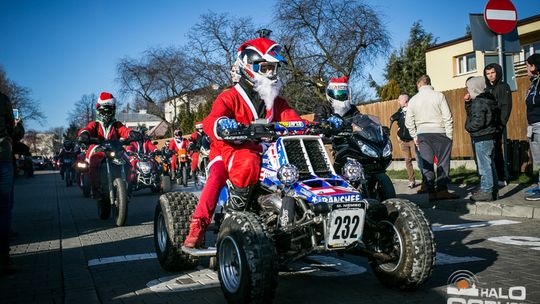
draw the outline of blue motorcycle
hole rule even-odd
[[[335,172],[319,134],[331,132],[341,133],[350,131],[332,129],[328,124],[307,125],[303,122],[263,123],[222,130],[220,136],[227,141],[256,141],[268,146],[262,156],[259,183],[246,194],[239,195],[237,189],[230,183],[222,190],[214,221],[218,234],[215,246],[202,249],[184,248],[182,244],[188,233],[190,220],[199,198],[190,193],[176,192],[162,195],[156,207],[154,226],[154,237],[157,256],[162,267],[167,270],[182,270],[195,268],[203,256],[217,257],[216,266],[222,290],[229,303],[270,303],[277,287],[279,269],[286,269],[291,263],[308,255],[335,252],[366,256],[375,274],[384,285],[395,288],[412,290],[424,283],[431,275],[435,260],[435,243],[430,224],[418,206],[406,200],[393,198],[382,202],[364,197],[352,184],[365,182],[363,167],[358,161],[351,159],[344,164],[340,173]]]

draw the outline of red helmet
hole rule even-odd
[[[246,77],[252,84],[257,77],[266,77],[272,79],[277,78],[278,69],[281,63],[285,63],[285,59],[280,54],[281,50],[281,46],[275,42],[267,38],[257,38],[243,43],[239,48],[237,62],[241,77]]]

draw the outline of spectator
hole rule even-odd
[[[405,164],[408,175],[408,187],[412,189],[416,186],[413,167],[412,163],[413,155],[417,154],[417,149],[411,136],[408,130],[405,126],[405,118],[408,107],[409,97],[407,94],[401,94],[398,98],[398,102],[400,109],[390,117],[392,122],[397,121],[398,129],[397,133],[400,149],[403,154],[405,160]]]
[[[11,274],[15,272],[15,268],[11,262],[9,254],[10,248],[10,238],[14,193],[13,189],[14,173],[12,143],[21,139],[25,133],[21,122],[14,119],[13,111],[11,102],[7,96],[0,92],[0,271],[5,274]]]
[[[500,136],[499,130],[501,125],[500,122],[500,110],[495,98],[486,88],[484,77],[478,76],[469,78],[466,82],[467,90],[471,100],[465,103],[465,110],[467,114],[465,125],[465,129],[470,133],[476,153],[476,160],[479,176],[480,174],[480,189],[471,196],[471,200],[476,201],[489,201],[496,200],[498,196],[497,177],[497,173],[495,161],[496,138]]]
[[[527,134],[530,143],[531,153],[534,163],[538,168],[540,165],[540,54],[533,54],[527,58],[526,62],[527,68],[527,74],[531,80],[531,84],[527,92],[525,99],[526,104],[528,125]],[[526,200],[535,201],[540,200],[540,190],[537,188],[532,195],[525,198]]]
[[[498,129],[500,133],[495,139],[495,162],[497,171],[497,175],[502,184],[506,186],[507,178],[507,171],[502,149],[502,144],[501,140],[505,132],[506,126],[510,116],[512,108],[512,93],[509,85],[501,79],[503,75],[501,66],[495,63],[491,63],[484,68],[484,74],[486,85],[486,91],[493,95],[500,111],[500,116]]]
[[[455,199],[460,197],[456,194],[448,192],[447,186],[449,178],[451,147],[452,149],[452,116],[445,98],[443,94],[434,90],[428,75],[422,75],[417,82],[418,93],[412,97],[409,103],[405,124],[411,136],[419,149],[423,164],[422,171],[425,178],[428,189],[428,196],[430,201],[448,199]],[[434,156],[438,159],[437,176],[435,179],[434,164]]]

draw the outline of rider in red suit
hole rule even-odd
[[[190,136],[189,140],[190,144],[188,145],[191,159],[191,174],[195,179],[194,175],[198,165],[199,153],[200,148],[202,144],[203,138],[205,136],[203,130],[203,126],[202,122],[196,122],[195,126],[196,130],[196,132],[192,133]]]
[[[97,100],[96,107],[97,120],[91,122],[85,127],[78,131],[79,142],[88,143],[90,138],[97,138],[102,140],[106,139],[111,140],[118,140],[138,137],[138,133],[125,126],[120,122],[115,120],[115,115],[116,105],[115,100],[112,94],[106,92],[102,92]],[[98,152],[94,151],[97,145],[93,144],[88,147],[86,158],[89,162],[90,166],[89,171],[89,177],[92,187],[93,192],[96,198],[100,199],[99,187],[98,170],[102,160],[105,156],[104,152]]]
[[[286,100],[278,96],[282,85],[277,75],[277,71],[280,65],[284,60],[279,53],[282,48],[275,42],[266,38],[258,38],[245,42],[238,50],[238,56],[235,67],[240,77],[238,83],[233,87],[222,92],[214,102],[211,112],[203,122],[204,131],[211,139],[209,174],[198,204],[191,221],[189,234],[184,243],[186,247],[199,247],[204,239],[205,230],[211,221],[218,199],[220,190],[229,178],[230,202],[232,208],[242,210],[250,198],[253,187],[258,182],[263,146],[253,142],[236,143],[223,141],[220,135],[223,128],[235,128],[240,123],[247,125],[258,119],[266,119],[270,122],[283,121],[298,121],[302,120],[299,116],[288,104]]]
[[[126,150],[130,152],[135,153],[147,154],[156,151],[157,149],[148,136],[146,136],[146,128],[140,128],[138,133],[141,133],[143,137],[143,141],[135,141],[130,144],[130,146],[126,147]],[[136,166],[138,162],[138,158],[130,155],[131,173],[129,176],[129,182],[132,183],[135,181],[135,172]]]
[[[173,154],[171,162],[171,169],[173,173],[174,173],[178,165],[178,151],[181,149],[186,149],[186,153],[187,151],[188,143],[187,139],[183,138],[183,134],[181,130],[175,130],[174,132],[174,136],[173,140],[170,141],[169,146],[168,145],[169,150],[173,152]]]

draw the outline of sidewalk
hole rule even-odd
[[[433,202],[428,202],[428,194],[415,194],[419,187],[408,189],[406,180],[398,180],[394,179],[393,182],[397,193],[397,197],[408,199],[416,203],[422,208],[438,209],[456,212],[463,214],[479,215],[502,216],[527,218],[540,220],[540,201],[527,201],[524,199],[525,195],[524,191],[530,187],[530,185],[520,184],[511,184],[499,190],[500,199],[494,202],[472,202],[470,199],[471,192],[476,185],[449,185],[449,189],[460,195],[461,199],[455,200],[448,200]]]

